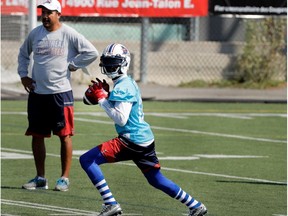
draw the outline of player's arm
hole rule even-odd
[[[112,102],[106,99],[102,99],[100,100],[99,101],[99,105],[104,109],[107,114],[116,124],[120,126],[124,126],[127,122],[132,108],[132,103],[130,102],[123,102],[115,101],[117,102]]]

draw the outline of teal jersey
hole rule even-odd
[[[109,100],[112,103],[117,101],[120,102],[132,102],[132,108],[127,122],[124,126],[120,126],[116,124],[115,125],[116,130],[118,134],[126,138],[132,142],[136,144],[142,145],[149,144],[154,140],[154,136],[151,129],[149,124],[144,120],[143,105],[141,96],[140,91],[137,84],[132,78],[128,77],[123,77],[125,78],[120,79],[115,82],[113,91],[110,93]]]

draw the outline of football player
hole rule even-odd
[[[149,184],[158,189],[187,206],[189,211],[188,216],[201,216],[207,213],[206,207],[182,189],[175,183],[163,175],[160,169],[160,164],[155,151],[155,145],[154,136],[150,126],[144,119],[143,106],[140,91],[135,81],[127,75],[130,63],[130,54],[128,50],[124,45],[114,43],[107,46],[104,50],[100,58],[100,62],[101,72],[109,77],[113,82],[114,86],[113,90],[109,93],[109,86],[105,80],[102,81],[97,78],[85,93],[83,101],[87,104],[99,104],[100,106],[114,122],[118,136],[95,147],[83,154],[80,158],[81,165],[84,170],[101,195],[104,203],[102,211],[98,216],[108,216],[121,214],[122,210],[120,205],[116,200],[109,188],[109,187],[99,166],[105,163],[113,163],[121,161],[132,160],[142,172]]]

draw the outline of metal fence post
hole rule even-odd
[[[140,82],[144,84],[148,83],[147,82],[147,73],[148,59],[149,41],[149,18],[145,17],[142,18],[141,29],[141,45],[140,64]]]
[[[36,0],[30,0],[29,3],[29,16],[28,14],[29,19],[29,23],[28,28],[29,32],[37,26],[37,7]]]
[[[29,19],[28,28],[29,32],[28,33],[37,26],[37,5],[36,0],[30,0],[29,3],[29,13],[28,18],[29,16],[28,21]],[[32,77],[32,66],[34,62],[33,61],[33,57],[31,56],[30,62],[28,70],[28,76]]]
[[[199,31],[200,21],[199,17],[192,17],[194,18],[189,18],[189,22],[187,27],[186,25],[186,34],[187,34],[185,39],[189,41],[199,41],[199,33],[200,35]]]

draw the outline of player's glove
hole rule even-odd
[[[97,82],[92,80],[93,85],[89,85],[88,89],[85,92],[84,97],[83,95],[83,100],[84,104],[89,105],[94,105],[98,104],[98,101],[104,98],[107,98],[108,96],[108,92],[105,91],[102,86],[102,82]]]
[[[102,81],[96,77],[97,82],[102,84],[103,89],[107,92],[109,93],[109,89],[110,89],[109,85],[104,78],[103,81]]]

